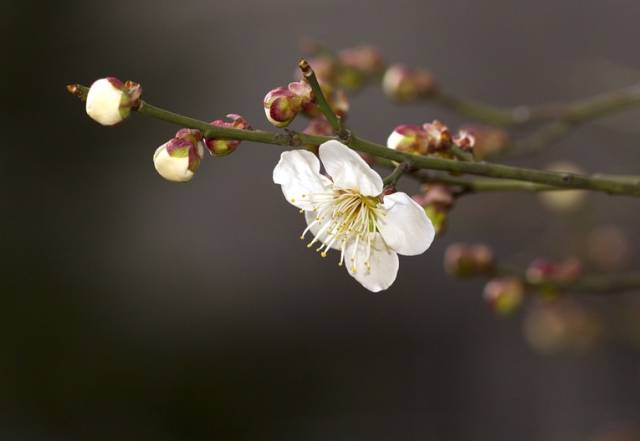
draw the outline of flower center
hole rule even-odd
[[[361,259],[367,271],[370,271],[370,262],[371,252],[377,230],[377,219],[382,216],[382,211],[379,207],[379,198],[364,196],[352,190],[334,190],[329,192],[311,195],[310,201],[313,206],[316,217],[307,227],[301,235],[302,240],[311,229],[316,230],[315,236],[307,246],[311,247],[318,241],[323,242],[316,250],[325,258],[328,250],[334,246],[341,250],[339,265],[343,265],[347,246],[354,240],[353,250],[348,257],[352,272],[356,272]],[[358,254],[359,247],[364,247],[363,257]]]

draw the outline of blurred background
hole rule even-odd
[[[578,344],[547,346],[535,337],[534,301],[510,318],[498,317],[482,300],[483,281],[458,281],[443,272],[442,257],[448,244],[458,241],[488,242],[505,261],[522,266],[538,256],[588,255],[590,233],[614,224],[625,256],[614,262],[616,271],[640,267],[640,200],[589,194],[579,208],[558,215],[530,194],[484,194],[461,199],[451,214],[447,233],[423,256],[401,259],[399,278],[385,294],[369,294],[336,265],[335,256],[322,260],[298,239],[305,223],[270,180],[281,149],[245,142],[231,157],[205,160],[193,182],[181,186],[161,180],[152,166],[154,148],[172,137],[177,128],[139,115],[114,129],[102,128],[87,117],[81,104],[66,92],[63,85],[112,75],[141,82],[145,100],[207,121],[238,112],[259,128],[268,128],[260,102],[267,91],[291,80],[304,36],[338,49],[364,43],[377,46],[387,61],[427,67],[447,91],[500,105],[535,104],[579,97],[631,84],[640,78],[638,50],[640,5],[637,1],[394,0],[389,2],[299,1],[69,1],[60,3],[2,0],[0,19],[5,51],[1,87],[5,109],[4,153],[0,165],[3,179],[2,276],[4,287],[0,310],[0,440],[9,440],[360,440],[640,440],[640,345],[636,334],[640,308],[632,293],[609,297],[572,296],[565,307],[603,322],[601,337]],[[556,160],[570,160],[589,172],[639,173],[640,111],[634,110],[583,127],[544,153],[511,162],[540,168]],[[467,121],[427,104],[397,106],[385,99],[379,88],[369,87],[351,101],[350,125],[362,136],[382,142],[396,125],[440,119],[455,127]],[[409,193],[418,188],[407,179],[401,183]]]

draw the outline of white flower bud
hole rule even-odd
[[[86,111],[89,116],[100,124],[107,126],[111,126],[120,123],[129,116],[131,108],[131,99],[123,83],[119,80],[112,77],[97,80],[92,85],[89,90],[86,101]]]
[[[186,129],[179,131],[176,138],[174,138],[162,145],[155,151],[153,159],[155,168],[160,175],[167,180],[174,182],[186,182],[191,180],[199,166],[204,154],[204,147],[202,143],[202,136],[199,132]]]

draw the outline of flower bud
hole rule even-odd
[[[130,115],[131,108],[139,105],[139,101],[142,90],[138,84],[128,81],[125,83],[114,77],[107,77],[96,81],[92,84],[88,92],[86,100],[86,111],[89,116],[97,122],[105,126],[112,126],[121,122]]]
[[[589,311],[583,306],[569,299],[564,299],[559,301],[547,302],[538,302],[528,309],[524,322],[524,332],[526,340],[536,350],[543,353],[554,353],[569,350],[579,352],[583,352],[593,347],[603,336],[602,322],[601,318]]]
[[[320,136],[329,136],[333,135],[333,129],[330,123],[323,116],[319,116],[310,120],[308,126],[302,132],[309,135]]]
[[[448,150],[452,142],[452,138],[450,133],[448,127],[438,120],[435,120],[431,123],[424,123],[423,128],[427,135],[428,146],[427,149],[429,153],[444,151]]]
[[[423,193],[412,197],[419,205],[423,206],[426,214],[429,218],[434,226],[436,233],[440,235],[445,232],[447,218],[454,201],[453,195],[448,186],[440,184],[429,184],[422,187]]]
[[[464,126],[460,132],[465,131],[474,138],[475,142],[473,146],[473,153],[475,158],[480,160],[502,151],[508,147],[511,141],[509,135],[505,130],[493,127],[473,124]]]
[[[596,228],[588,234],[587,243],[587,254],[589,258],[600,270],[607,271],[613,271],[623,269],[629,261],[632,255],[631,245],[628,238],[620,228],[612,225],[605,225]]]
[[[531,283],[543,283],[547,282],[554,283],[568,283],[576,280],[582,274],[582,266],[579,260],[575,258],[571,258],[561,262],[544,259],[537,259],[532,262],[527,269],[526,274],[527,281]]]
[[[520,306],[524,299],[525,290],[524,285],[520,279],[515,277],[501,277],[490,280],[485,286],[483,295],[484,299],[492,308],[495,312],[501,315],[509,315],[516,311]]]
[[[290,83],[288,87],[279,87],[268,92],[263,101],[265,113],[270,123],[277,127],[282,128],[288,126],[295,118],[305,105],[309,104],[312,100],[313,96],[311,87],[304,81]]]
[[[427,151],[428,142],[426,133],[421,126],[415,125],[405,124],[403,125],[397,126],[387,139],[387,147],[396,150],[403,152],[417,154],[425,154]]]
[[[384,63],[381,54],[375,47],[365,45],[341,50],[338,55],[338,59],[342,65],[356,70],[366,75],[373,75],[381,71],[384,67]]]
[[[330,107],[337,116],[344,118],[349,110],[349,103],[346,95],[344,91],[340,89],[337,89],[328,84],[322,84],[321,89],[326,100]],[[310,118],[316,118],[322,115],[322,113],[312,98],[303,100],[303,110],[306,116]]]
[[[205,144],[213,156],[224,156],[230,154],[237,148],[241,141],[239,140],[220,139],[210,138],[205,138]],[[241,116],[236,114],[227,114],[226,117],[232,121],[228,122],[220,119],[211,122],[210,124],[214,126],[220,127],[240,129],[250,130],[252,129],[248,122]]]
[[[398,101],[411,101],[420,98],[430,96],[435,90],[435,82],[432,74],[424,69],[415,69],[402,65],[395,65],[389,67],[384,74],[382,87],[386,95]]]
[[[449,246],[446,251],[444,261],[445,270],[450,274],[460,277],[469,277],[488,273],[493,270],[495,261],[493,252],[489,247],[483,244],[471,244],[456,243]]]
[[[272,90],[264,97],[264,108],[266,116],[269,122],[275,126],[281,128],[288,126],[298,114],[300,110],[300,106],[299,99],[289,90],[283,87],[279,87]]]
[[[575,212],[583,206],[588,195],[586,191],[580,190],[562,190],[558,191],[549,191],[538,194],[538,198],[547,209],[556,213],[567,214]],[[546,167],[550,171],[579,174],[584,172],[578,166],[570,162],[560,162],[553,163]]]
[[[453,142],[464,151],[473,152],[475,143],[475,138],[469,131],[463,130],[459,130],[455,137],[454,136]]]
[[[191,129],[182,129],[177,132],[175,137],[161,146],[155,151],[153,159],[155,168],[162,177],[170,181],[177,182],[186,182],[192,179],[199,166],[204,154],[204,148],[202,144],[202,135],[199,131]]]

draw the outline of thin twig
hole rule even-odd
[[[304,59],[300,59],[298,65],[304,77],[313,90],[315,102],[322,113],[330,124],[335,134],[342,138],[344,137],[342,124],[340,119],[332,109],[326,99],[315,74],[308,62]]]

